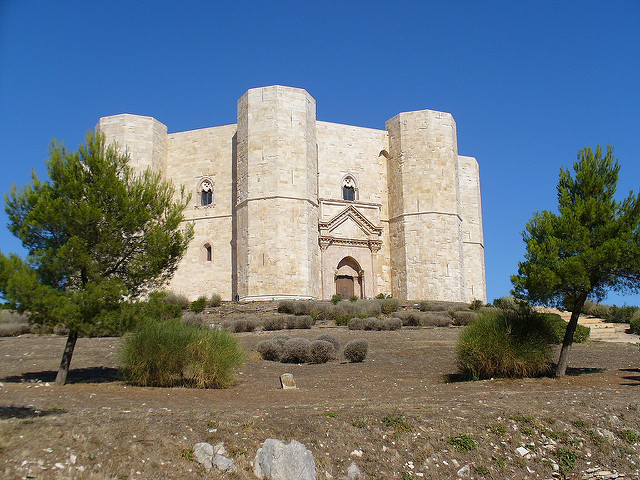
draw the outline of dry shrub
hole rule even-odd
[[[468,309],[469,304],[461,302],[434,301],[433,301],[419,301],[419,310],[423,312],[431,312],[452,311]]]
[[[184,311],[182,314],[181,321],[186,324],[190,324],[198,326],[208,326],[208,322],[206,320],[204,315],[200,313],[196,313],[191,311]]]
[[[31,329],[28,323],[28,318],[26,315],[4,309],[0,311],[0,337],[16,336],[31,332]]]
[[[270,331],[281,330],[285,328],[286,320],[284,317],[275,316],[264,319],[262,324],[263,330]]]
[[[184,310],[188,309],[190,305],[190,301],[185,295],[176,293],[171,291],[166,291],[165,301],[168,303],[179,306],[180,308]]]
[[[284,345],[293,337],[291,337],[287,335],[277,335],[271,339],[271,340],[282,348],[284,348]]]
[[[259,324],[259,323],[256,319],[249,317],[242,318],[232,319],[225,321],[223,325],[225,329],[235,333],[247,332],[251,332],[255,330]]]
[[[382,319],[375,317],[369,317],[367,318],[354,318],[350,320],[348,325],[350,330],[368,330],[372,331],[395,330],[402,328],[402,321],[397,318],[386,318]]]
[[[163,322],[149,321],[142,323],[135,332],[125,338],[122,353],[123,372],[126,379],[135,385],[164,387],[181,386],[203,388],[226,388],[235,382],[235,372],[245,359],[245,354],[234,336],[227,331],[198,327],[181,323],[178,319]]]
[[[284,300],[279,302],[278,307],[278,312],[283,313],[297,315],[311,315],[313,304],[314,303],[307,300]]]
[[[341,345],[339,339],[334,335],[332,334],[326,333],[317,337],[317,340],[321,340],[326,341],[332,344],[333,345],[336,352],[340,350]]]
[[[346,359],[353,363],[362,362],[366,358],[368,351],[368,340],[361,338],[360,338],[349,341],[346,345],[343,353]]]
[[[403,323],[399,318],[392,317],[384,319],[384,330],[398,330],[402,328],[403,324]]]
[[[481,318],[471,323],[461,332],[458,343],[458,365],[462,373],[472,378],[513,377],[524,377],[537,376],[548,373],[552,367],[548,357],[549,350],[548,343],[550,336],[549,326],[544,317],[531,312],[507,310],[497,314],[482,314]]]
[[[325,363],[332,360],[336,358],[336,350],[331,342],[326,341],[322,340],[316,340],[311,342],[310,349],[310,361],[313,363]]]
[[[411,310],[408,311],[404,311],[394,312],[393,315],[396,318],[400,319],[404,327],[405,326],[421,326],[421,320],[423,313]]]
[[[222,299],[220,295],[215,293],[208,299],[208,306],[211,307],[218,307],[222,305]]]
[[[308,339],[302,338],[292,338],[284,344],[283,352],[280,361],[284,363],[305,363],[310,361],[310,353],[311,343]]]
[[[470,311],[454,311],[453,323],[454,325],[463,326],[469,325],[472,321],[476,320],[480,317],[476,312]]]
[[[264,360],[273,361],[279,361],[282,355],[283,350],[283,346],[272,339],[260,341],[256,346],[256,349]]]
[[[294,315],[286,317],[285,321],[285,325],[287,329],[310,329],[314,322],[312,317],[308,315],[299,316]]]
[[[448,312],[424,312],[422,316],[420,325],[425,326],[446,327],[450,325],[452,320]]]
[[[403,326],[434,326],[445,327],[451,325],[451,317],[448,312],[420,312],[412,310],[406,311],[396,312],[392,315],[402,321]]]
[[[398,299],[390,298],[386,298],[378,300],[381,306],[381,312],[384,314],[389,314],[398,310],[400,303]]]

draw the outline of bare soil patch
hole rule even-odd
[[[593,342],[573,346],[568,377],[552,378],[455,382],[456,364],[455,345],[460,328],[404,328],[400,331],[368,332],[320,325],[308,330],[286,331],[288,335],[313,339],[325,332],[336,334],[342,344],[358,336],[370,340],[369,357],[361,364],[334,362],[318,365],[294,365],[262,361],[255,352],[241,370],[237,386],[226,390],[139,388],[123,383],[117,371],[120,338],[79,338],[67,386],[55,387],[53,381],[65,339],[57,336],[25,336],[0,339],[0,474],[3,478],[82,479],[142,479],[253,478],[250,462],[266,437],[301,441],[314,453],[320,478],[343,478],[352,461],[371,479],[452,478],[467,464],[470,478],[588,478],[604,470],[639,479],[640,446],[627,431],[640,435],[640,355],[636,344]],[[241,469],[234,474],[207,473],[191,459],[190,449],[199,441],[223,442]],[[282,332],[238,333],[241,343],[250,353],[259,341]],[[293,373],[299,390],[279,390],[279,376],[284,372]],[[452,439],[469,434],[478,447],[460,452]],[[530,453],[523,457],[515,450],[524,446]],[[223,311],[217,317],[227,317],[234,312]]]

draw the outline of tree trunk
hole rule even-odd
[[[555,373],[555,378],[560,377],[565,375],[568,362],[569,352],[570,354],[574,336],[578,323],[579,316],[586,300],[586,295],[583,299],[581,296],[575,304],[572,311],[570,320],[567,326],[558,362]]]
[[[72,357],[75,346],[78,336],[78,330],[70,330],[65,347],[59,369],[55,381],[57,385],[65,385],[67,376],[69,370]]]

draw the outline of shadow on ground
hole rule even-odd
[[[82,383],[102,383],[122,381],[124,379],[118,369],[107,367],[91,367],[93,368],[75,369],[71,369],[68,374],[67,380],[67,384]],[[31,372],[27,372],[21,375],[10,376],[3,379],[6,382],[21,383],[28,382],[32,383],[47,382],[54,382],[58,371],[49,371]]]
[[[0,406],[0,419],[18,418],[23,419],[58,414],[67,413],[67,410],[59,408],[54,408],[46,410],[40,410],[30,407],[24,407],[8,406],[10,407]]]
[[[584,367],[568,367],[566,371],[566,376],[577,376],[604,372],[606,368]],[[446,383],[451,383],[475,381],[478,380],[473,378],[466,374],[454,373],[443,375],[443,381]],[[546,375],[542,375],[535,377],[529,377],[532,378],[554,378],[554,374],[556,366],[555,363],[550,373]],[[640,382],[640,377],[629,377],[632,378],[638,378]]]
[[[628,368],[624,369],[621,369],[618,371],[622,372],[626,372],[635,373],[639,375],[627,375],[621,377],[626,380],[630,380],[632,382],[626,383],[622,383],[622,385],[636,386],[640,386],[640,368]]]

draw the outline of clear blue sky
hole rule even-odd
[[[173,132],[236,122],[236,100],[249,88],[277,84],[305,88],[317,101],[319,120],[383,129],[386,120],[403,111],[429,109],[451,112],[458,123],[459,153],[477,157],[481,170],[488,292],[489,301],[510,291],[510,279],[525,251],[520,233],[535,210],[555,209],[559,167],[572,165],[580,147],[611,143],[621,164],[620,196],[640,187],[640,4],[637,0],[536,2],[418,1],[289,2],[141,1],[36,1],[0,0],[0,192],[7,192],[12,184],[25,185],[33,168],[42,176],[51,138],[62,140],[74,150],[101,116],[124,113],[154,116]],[[5,228],[0,228],[0,250],[22,252],[20,244]],[[640,304],[640,296],[609,296],[608,303]],[[0,225],[7,224],[7,216],[1,212]]]

